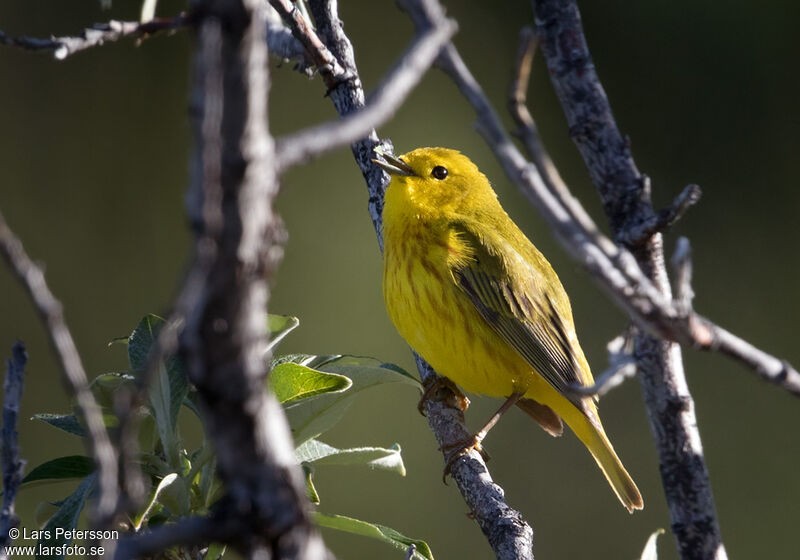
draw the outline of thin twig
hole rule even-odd
[[[675,302],[685,313],[689,313],[692,309],[692,302],[694,295],[692,284],[692,271],[691,246],[688,239],[684,237],[680,237],[677,242],[675,251],[673,255],[672,262],[675,273]]]
[[[52,346],[87,428],[89,448],[97,466],[99,486],[96,504],[96,522],[101,525],[107,524],[115,512],[119,493],[117,481],[118,473],[117,457],[106,430],[101,411],[89,387],[85,371],[70,331],[63,316],[61,304],[54,296],[47,285],[42,270],[30,259],[19,240],[10,229],[0,212],[0,249],[13,272],[22,283],[44,324]]]
[[[615,261],[625,261],[625,255],[621,254],[610,240],[600,233],[596,225],[578,200],[574,198],[545,147],[543,143],[534,119],[527,106],[527,96],[533,60],[539,41],[533,28],[525,27],[520,31],[518,50],[514,75],[509,92],[508,109],[517,126],[515,134],[520,138],[544,185],[549,189],[556,200],[570,218],[563,226],[563,235],[570,237],[569,228],[576,228],[577,232],[571,243],[586,243],[585,237],[598,247],[589,249],[590,245],[586,245],[587,253],[602,252],[607,267],[613,267]],[[486,105],[474,102],[476,109],[486,117],[482,121],[482,130],[502,130],[500,122],[489,123],[497,117],[486,111]],[[526,187],[518,185],[531,198],[541,198],[535,181],[531,180],[531,185]],[[477,91],[470,95],[478,97],[481,92]],[[469,81],[463,77],[460,81],[465,84]],[[538,207],[544,203],[533,203]],[[462,91],[466,88],[462,84]]]
[[[3,387],[4,391],[2,422],[2,432],[0,439],[2,446],[0,461],[2,466],[3,488],[2,511],[0,515],[0,559],[8,558],[6,548],[12,541],[9,533],[10,529],[18,527],[20,521],[15,512],[15,499],[23,479],[25,462],[21,457],[18,441],[17,423],[24,383],[24,370],[27,360],[27,355],[24,344],[18,341],[12,346],[12,356],[7,362],[6,376]]]
[[[62,60],[75,53],[116,41],[126,37],[142,39],[164,32],[172,32],[191,25],[191,16],[182,13],[171,18],[156,18],[145,22],[112,20],[104,23],[98,23],[76,35],[45,38],[39,38],[26,36],[12,37],[0,30],[0,45],[11,46],[33,51],[52,51],[56,59]],[[276,13],[267,13],[266,24],[266,37],[270,53],[281,59],[295,62],[298,71],[309,75],[309,69],[313,64],[306,56],[306,51],[283,24]]]
[[[44,38],[38,38],[25,36],[17,37],[11,37],[0,30],[0,44],[18,47],[29,50],[43,50],[52,51],[56,59],[62,60],[75,53],[127,37],[144,38],[165,31],[172,31],[186,26],[188,22],[187,15],[182,13],[172,18],[156,18],[144,23],[140,22],[112,20],[106,23],[98,23],[89,28],[85,28],[79,35]]]
[[[266,14],[266,33],[268,49],[271,55],[287,61],[292,61],[296,63],[294,69],[310,77],[312,76],[315,68],[313,63],[308,56],[305,48],[293,35],[291,31],[284,24],[281,17],[275,10],[270,8]]]
[[[316,34],[310,22],[306,19],[296,3],[289,0],[269,0],[272,7],[281,17],[291,30],[293,35],[303,46],[322,77],[329,91],[334,89],[343,82],[352,80],[356,86],[361,87],[360,79],[342,66]]]
[[[593,385],[587,386],[572,384],[569,388],[572,393],[578,396],[594,396],[599,399],[616,387],[620,386],[624,381],[635,376],[638,371],[637,365],[632,355],[632,342],[630,330],[610,341],[607,345],[607,349],[609,356],[609,367],[597,377]]]
[[[238,528],[237,517],[216,515],[212,517],[191,517],[182,519],[175,523],[165,524],[149,530],[123,537],[116,546],[114,560],[132,560],[136,558],[147,558],[177,546],[201,545],[212,542],[227,542],[235,536]]]
[[[641,223],[630,227],[617,237],[618,241],[630,247],[641,245],[648,240],[656,233],[665,231],[679,220],[689,208],[699,202],[703,192],[697,184],[690,184],[679,193],[670,205],[664,208]],[[645,189],[649,189],[649,178],[645,178],[646,184]]]
[[[375,127],[379,126],[391,118],[417,84],[436,58],[441,48],[456,31],[457,26],[453,20],[442,20],[439,25],[417,36],[412,44],[394,65],[392,69],[369,98],[364,107],[340,119],[299,131],[279,140],[276,148],[279,172],[342,146],[350,144],[370,133]],[[297,28],[296,33],[300,33],[302,29],[312,33],[307,26]]]

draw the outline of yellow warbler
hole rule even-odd
[[[507,398],[504,405],[467,447],[480,448],[481,440],[503,412],[515,403],[555,437],[563,432],[562,418],[588,449],[627,511],[643,508],[642,496],[617,456],[601,425],[594,399],[576,396],[568,390],[569,384],[592,385],[593,377],[576,335],[569,298],[552,267],[503,210],[488,180],[464,154],[446,148],[420,148],[397,158],[380,152],[385,161],[374,160],[393,177],[385,195],[383,292],[388,312],[399,333],[436,371],[468,392]],[[454,454],[448,464],[461,454]]]

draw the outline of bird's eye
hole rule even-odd
[[[442,180],[446,178],[448,174],[448,172],[446,168],[442,166],[437,166],[432,169],[431,175],[438,180]]]

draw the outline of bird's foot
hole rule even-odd
[[[445,465],[442,480],[446,485],[446,477],[451,474],[452,467],[458,459],[473,450],[477,451],[483,457],[484,461],[489,461],[491,458],[488,452],[482,446],[483,435],[477,434],[458,441],[454,443],[443,446],[439,449],[444,453]]]
[[[457,408],[462,412],[466,411],[470,403],[469,399],[462,393],[454,383],[445,377],[437,376],[433,376],[423,382],[424,390],[418,404],[418,411],[424,416],[426,416],[424,408],[425,403],[429,400],[435,400],[442,401]]]

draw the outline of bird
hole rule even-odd
[[[569,297],[549,262],[504,211],[488,179],[470,159],[457,150],[438,147],[421,147],[398,157],[379,147],[374,162],[390,175],[383,206],[383,293],[388,315],[401,336],[444,380],[470,393],[506,399],[500,409],[474,437],[451,450],[444,476],[455,460],[471,448],[482,451],[482,440],[504,412],[515,404],[534,419],[550,435],[561,436],[565,422],[591,454],[623,506],[631,513],[644,507],[640,492],[618,457],[601,423],[595,398],[579,395],[571,387],[593,385],[592,373],[577,338]],[[429,396],[429,385],[422,398]]]

